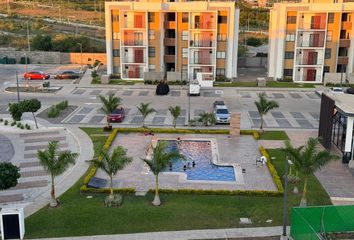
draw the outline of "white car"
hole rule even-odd
[[[331,89],[330,87],[330,92],[335,93],[344,93],[344,92],[343,88],[339,87],[332,87]]]
[[[198,82],[190,82],[189,89],[189,95],[192,96],[199,96],[200,94],[200,86]]]
[[[230,113],[227,107],[223,101],[215,101],[214,104],[214,108],[213,112],[216,120],[216,123],[221,124],[229,124],[230,122]]]

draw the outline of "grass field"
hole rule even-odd
[[[81,179],[59,198],[62,205],[56,209],[44,208],[26,219],[26,237],[31,238],[110,234],[143,232],[197,229],[229,228],[240,227],[239,217],[250,217],[253,223],[251,226],[268,226],[281,225],[282,219],[282,197],[266,197],[211,195],[185,194],[161,194],[163,206],[157,207],[150,205],[154,195],[148,194],[144,197],[137,197],[132,194],[125,194],[123,207],[117,208],[107,208],[103,205],[104,195],[96,195],[89,199],[79,193],[79,188],[82,183]],[[329,198],[315,177],[311,176],[309,183],[309,190],[308,201],[309,205],[323,205],[330,204]],[[269,150],[270,156],[275,157],[273,162],[280,176],[284,175],[284,157],[280,150]],[[301,196],[289,193],[289,207],[298,205]],[[105,142],[106,136],[93,136],[95,146]],[[99,130],[85,129],[91,136],[97,134]],[[266,223],[267,219],[272,219],[272,223]],[[291,190],[294,185],[289,185]],[[300,190],[303,188],[300,183]]]
[[[260,135],[260,139],[263,140],[289,140],[289,139],[285,131],[273,131],[267,130],[262,134]]]

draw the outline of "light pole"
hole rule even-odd
[[[190,115],[191,114],[190,111],[191,113],[190,108],[191,101],[190,96],[190,80],[188,80],[188,126],[190,123],[191,118]]]
[[[344,65],[342,63],[341,65],[341,74],[340,83],[340,87],[342,87],[343,76],[344,68],[343,69]]]
[[[30,43],[29,28],[29,22],[28,19],[26,24],[27,32],[27,36],[28,52],[28,57],[26,53],[25,55],[25,59],[26,67],[25,66],[26,70],[24,71],[28,72],[28,63],[29,65],[28,61],[30,61],[30,51],[31,51],[30,47]],[[28,79],[26,79],[26,84],[28,88],[29,83]]]
[[[286,233],[287,227],[287,206],[288,188],[288,175],[289,161],[290,161],[287,156],[286,158],[285,165],[284,186],[284,193],[283,210],[283,232],[281,238],[282,240],[288,239],[287,236],[287,231]]]
[[[77,43],[80,47],[80,59],[81,71],[81,73],[83,69],[82,54],[82,43]]]
[[[16,70],[16,76],[17,88],[17,92],[18,104],[20,101],[19,86],[18,77],[18,73]]]

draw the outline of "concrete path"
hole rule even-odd
[[[221,239],[242,238],[249,237],[247,238],[257,237],[280,236],[282,232],[282,227],[278,226],[274,227],[245,228],[244,228],[201,230],[176,231],[160,232],[137,233],[129,234],[104,235],[92,236],[73,237],[61,238],[49,238],[52,240],[168,240],[174,240],[211,239]]]

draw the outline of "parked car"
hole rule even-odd
[[[198,81],[192,81],[191,83],[190,81],[189,90],[189,95],[192,96],[199,96],[200,94],[200,85]]]
[[[335,93],[344,93],[343,88],[341,87],[331,87],[330,90],[330,92]]]
[[[107,116],[108,123],[109,122],[122,122],[124,120],[125,116],[125,112],[123,107],[121,107],[116,109],[113,112]]]
[[[63,71],[58,73],[57,72],[54,76],[54,79],[76,79],[80,77],[80,74],[78,72],[72,71]]]
[[[229,124],[230,122],[230,114],[228,109],[224,102],[225,101],[215,101],[213,107],[214,105],[214,109],[213,111],[216,121],[217,124]]]
[[[350,94],[354,94],[354,87],[350,87],[346,89],[345,93]]]
[[[50,78],[50,75],[48,74],[46,74],[40,71],[30,71],[32,72],[27,72],[24,74],[24,78],[30,80],[45,80]]]

